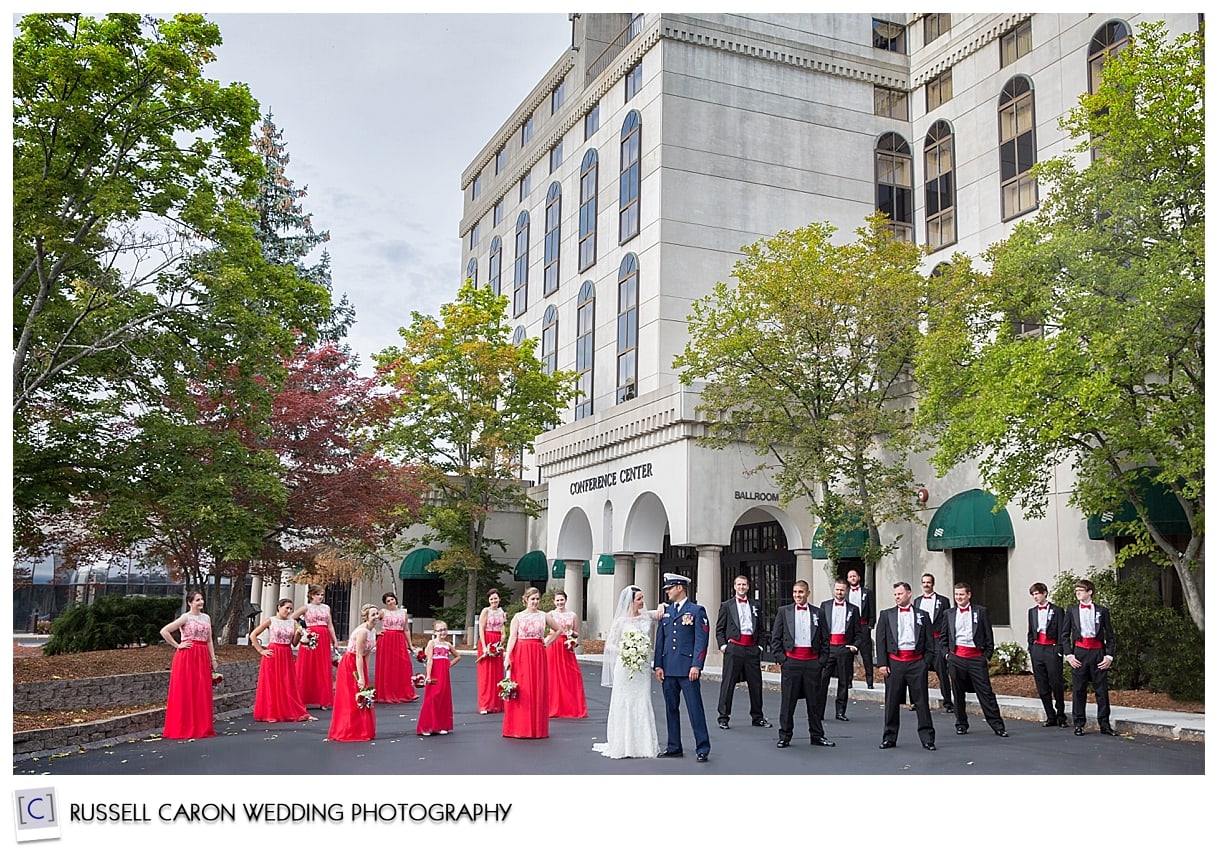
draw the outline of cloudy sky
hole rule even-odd
[[[367,370],[373,353],[398,342],[397,328],[408,323],[411,310],[432,314],[455,293],[461,276],[458,225],[461,209],[460,175],[473,157],[570,43],[570,24],[564,12],[522,14],[230,14],[207,14],[219,25],[224,41],[208,75],[223,82],[243,81],[282,131],[290,159],[287,174],[299,186],[309,186],[303,205],[319,230],[328,230],[335,292],[346,292],[356,308],[357,321],[348,340]]]

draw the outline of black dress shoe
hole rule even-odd
[[[1074,732],[1075,736],[1083,736],[1085,732],[1082,727],[1075,727]]]
[[[1101,734],[1111,736],[1118,736],[1114,730],[1111,726],[1102,726],[1100,730]]]
[[[952,715],[955,711],[954,705],[950,704],[946,704],[948,705],[944,705],[944,712]]]
[[[698,753],[696,757],[697,762],[704,763],[708,761],[708,754],[704,753]]]
[[[752,725],[755,727],[768,728],[773,726],[766,718],[760,718],[762,719],[752,721]]]
[[[884,740],[879,745],[879,749],[886,749],[893,748],[896,746],[895,742]]]
[[[936,747],[934,743],[923,743],[923,748],[929,751],[936,751]]]
[[[867,689],[874,689],[874,684],[873,680],[867,680],[866,685],[867,685]]]
[[[1042,727],[1058,727],[1058,720],[1054,719],[1048,719],[1042,723]]]
[[[718,727],[723,730],[729,729],[729,721],[725,719],[718,719]]]
[[[790,746],[790,741],[781,739],[777,741],[777,748],[781,749],[786,748]]]
[[[658,753],[657,757],[662,758],[674,758],[683,756],[683,750],[671,751],[665,750]]]
[[[813,737],[811,740],[811,744],[816,746],[831,747],[835,747],[836,743],[823,737]]]
[[[1059,727],[1068,727],[1069,723],[1066,717],[1062,716],[1057,718],[1057,723]]]
[[[838,713],[835,718],[839,721],[849,721],[848,717],[843,713]]]
[[[964,726],[956,726],[955,730],[957,735],[964,735],[968,733],[968,729]]]
[[[1000,737],[1005,738],[1009,737],[1008,731],[1003,730],[995,730],[996,736]]]

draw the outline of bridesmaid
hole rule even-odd
[[[361,622],[351,633],[346,650],[339,664],[334,695],[334,707],[327,739],[331,741],[347,742],[368,741],[375,738],[376,727],[375,706],[371,705],[361,707],[357,703],[357,692],[370,684],[368,657],[372,652],[376,642],[375,624],[381,614],[374,604],[366,604],[361,607]]]
[[[261,657],[253,714],[254,722],[296,722],[314,720],[307,710],[300,696],[296,678],[293,648],[299,641],[299,633],[295,621],[290,617],[293,607],[292,598],[279,599],[275,617],[266,619],[249,634],[249,641],[257,650]],[[264,648],[258,638],[263,632],[269,632],[269,647]]]
[[[504,676],[504,665],[502,652],[496,656],[487,655],[487,650],[490,645],[502,640],[502,633],[506,618],[504,611],[500,608],[500,595],[497,589],[491,589],[488,594],[488,606],[483,608],[479,616],[477,670],[478,704],[480,714],[499,713],[503,711],[504,704],[498,693],[498,683]]]
[[[290,618],[295,620],[303,613],[306,628],[318,636],[317,646],[313,649],[303,648],[298,652],[296,660],[296,674],[301,697],[306,706],[330,707],[334,702],[334,687],[332,653],[338,641],[333,625],[329,606],[323,603],[325,588],[310,588],[308,603],[292,611]]]
[[[502,736],[537,739],[549,737],[549,702],[547,669],[543,638],[547,626],[559,631],[559,625],[551,615],[539,610],[540,591],[530,587],[524,594],[526,609],[516,614],[511,621],[509,637],[504,656],[505,673],[517,683],[517,696],[505,701]]]
[[[425,648],[426,657],[425,684],[423,702],[416,726],[417,736],[430,736],[435,733],[445,735],[454,729],[450,667],[461,660],[452,643],[448,641],[447,626],[443,620],[436,620],[433,625],[433,636]]]
[[[176,649],[171,666],[163,737],[167,739],[195,739],[215,736],[214,723],[212,674],[218,669],[209,616],[203,613],[204,595],[196,590],[187,596],[187,612],[162,628],[160,632],[163,639]],[[179,639],[176,643],[170,636],[173,631],[179,631]]]
[[[550,631],[545,640],[549,693],[549,718],[587,718],[587,709],[581,671],[574,650],[566,646],[567,637],[579,638],[579,617],[572,611],[566,610],[567,598],[565,591],[557,590],[554,594],[555,609],[550,614],[560,627]]]
[[[377,642],[374,679],[377,703],[395,703],[412,702],[418,699],[418,695],[412,683],[412,665],[410,659],[410,644],[407,638],[408,612],[399,606],[397,596],[392,592],[386,592],[381,599],[385,606],[381,611],[382,630]]]

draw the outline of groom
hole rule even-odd
[[[683,756],[680,721],[680,699],[683,693],[694,735],[698,762],[707,762],[710,749],[710,742],[700,690],[700,673],[705,661],[709,642],[709,620],[704,608],[686,598],[690,579],[674,573],[664,573],[663,589],[669,602],[665,609],[656,640],[654,664],[656,679],[661,682],[665,703],[667,723],[667,749],[659,753],[658,757],[678,757]]]

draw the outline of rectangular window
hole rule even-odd
[[[471,200],[477,200],[481,193],[482,185],[481,172],[473,179],[471,186]]]
[[[523,203],[531,191],[531,171],[525,174],[521,179],[519,186],[519,201]]]
[[[634,13],[631,17],[627,39],[631,40],[638,36],[642,31],[643,26],[643,13]]]
[[[950,68],[926,82],[926,108],[929,113],[951,99],[953,94],[952,87],[952,73]]]
[[[500,148],[495,157],[495,174],[498,175],[505,169],[506,163],[506,148]]]
[[[521,130],[521,146],[524,147],[531,140],[533,133],[534,122],[532,113],[530,114],[523,124]]]
[[[593,343],[594,313],[594,301],[590,299],[579,304],[577,314],[576,370],[578,374],[577,388],[580,394],[576,402],[576,419],[587,417],[593,413],[593,362],[594,352]]]
[[[492,226],[497,226],[502,222],[505,209],[505,203],[504,198],[500,198],[493,207],[493,221]]]
[[[551,115],[555,114],[561,107],[564,101],[565,93],[565,78],[551,91]]]
[[[1005,67],[1030,52],[1032,47],[1032,36],[1031,21],[1029,20],[1019,25],[1000,38],[1000,46],[1001,66]]]
[[[625,100],[629,101],[637,94],[641,87],[642,79],[642,70],[641,63],[637,64],[628,71],[625,78]]]
[[[469,246],[471,250],[478,245],[480,237],[480,221],[479,223],[475,223],[469,232]]]
[[[549,156],[549,170],[551,174],[558,170],[561,164],[563,156],[563,141],[560,139],[551,150]]]
[[[928,45],[935,40],[949,31],[951,24],[951,17],[950,13],[927,13],[923,20],[924,45]]]
[[[873,46],[878,49],[901,54],[906,54],[906,31],[903,25],[893,22],[873,18],[872,24],[873,34]]]
[[[880,117],[884,117],[899,120],[909,120],[908,94],[898,90],[874,86],[875,114]]]
[[[597,102],[586,115],[584,121],[585,141],[589,140],[592,136],[599,128],[599,102]]]

